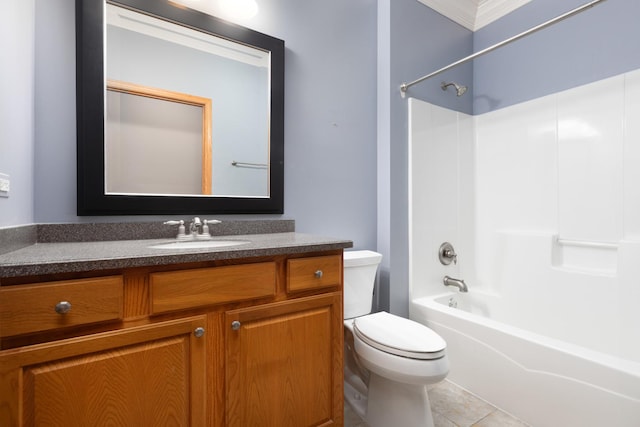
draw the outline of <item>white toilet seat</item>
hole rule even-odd
[[[442,358],[445,353],[446,343],[438,334],[420,323],[385,312],[380,312],[355,318],[353,328],[354,334],[365,343],[376,349],[393,355],[411,359],[430,360]]]
[[[359,363],[372,374],[375,374],[396,382],[408,384],[421,385],[433,384],[439,382],[447,376],[449,369],[449,361],[446,355],[436,359],[421,359],[409,358],[396,355],[380,350],[366,343],[354,333],[353,335],[354,353]]]

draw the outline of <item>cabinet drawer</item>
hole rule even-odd
[[[123,281],[122,276],[109,276],[109,277],[52,282],[44,284],[22,285],[0,288],[0,336],[4,337],[49,330],[58,328],[119,319],[123,318]]]
[[[266,297],[275,296],[276,292],[276,266],[274,262],[259,263],[167,272],[152,273],[150,277],[151,297],[151,311],[155,314],[170,311]]]
[[[287,291],[292,292],[340,285],[342,281],[342,256],[338,255],[325,256],[295,259],[288,260],[287,265]]]

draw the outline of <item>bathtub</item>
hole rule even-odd
[[[535,427],[603,427],[640,427],[640,362],[616,354],[610,354],[581,345],[534,332],[530,324],[527,328],[511,326],[518,322],[505,319],[496,320],[494,313],[504,316],[506,311],[500,295],[471,290],[467,293],[448,293],[413,299],[410,304],[410,318],[431,327],[446,340],[451,369],[449,380]],[[563,324],[563,317],[571,316],[570,310],[563,311],[555,320],[548,311],[540,310],[540,324]],[[595,306],[591,314],[596,318],[600,315]],[[517,315],[518,310],[510,310],[511,315]]]

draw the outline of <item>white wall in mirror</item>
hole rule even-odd
[[[161,21],[156,18],[110,4],[107,4],[106,12],[108,25],[121,28],[198,50],[260,67],[268,68],[270,63],[269,58],[269,53],[261,50],[188,28],[165,21]]]
[[[176,3],[215,16],[232,21],[242,21],[252,18],[258,14],[259,8],[256,0],[169,0],[173,3]]]
[[[210,194],[210,189],[203,186],[203,111],[202,107],[185,103],[167,101],[120,91],[107,90],[107,127],[105,133],[105,156],[105,194],[139,194],[143,195],[162,194]]]

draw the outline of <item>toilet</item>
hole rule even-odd
[[[445,352],[446,343],[437,333],[422,324],[385,312],[371,313],[376,273],[383,255],[372,251],[356,251],[344,252],[344,358],[344,398],[358,415],[372,427],[400,426],[405,427],[430,427],[434,426],[427,391],[427,385],[439,382],[445,378],[449,370],[449,363]]]

